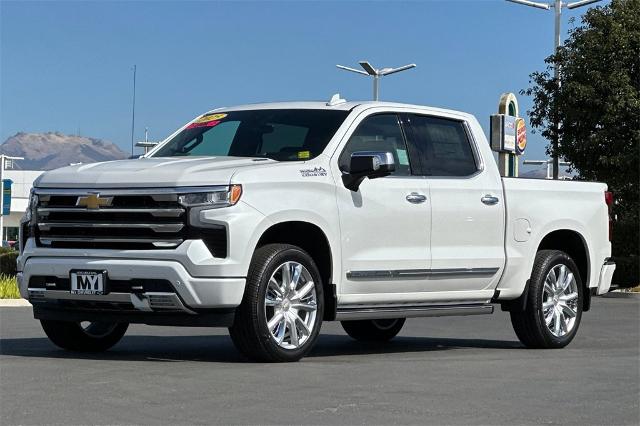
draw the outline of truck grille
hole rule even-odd
[[[187,238],[186,210],[178,203],[177,194],[170,193],[162,194],[144,194],[140,192],[129,195],[81,191],[73,194],[38,193],[38,202],[35,231],[37,244],[42,247],[61,248],[130,249],[168,249],[177,247]]]

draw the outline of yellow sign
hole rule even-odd
[[[299,151],[297,155],[298,155],[298,159],[302,160],[311,158],[310,157],[310,151]]]
[[[205,123],[207,122],[219,120],[224,118],[228,115],[226,114],[218,113],[220,114],[215,114],[205,115],[195,120],[194,123]]]

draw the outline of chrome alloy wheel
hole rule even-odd
[[[578,309],[578,291],[577,282],[569,267],[563,264],[557,264],[548,273],[544,281],[542,309],[546,326],[553,335],[557,337],[562,337],[571,332],[575,326]]]
[[[290,261],[279,266],[271,276],[267,286],[265,297],[265,315],[268,329],[271,336],[280,347],[287,349],[296,349],[302,346],[312,334],[316,322],[317,304],[317,297],[314,283],[310,273],[301,263]]]

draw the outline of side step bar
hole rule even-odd
[[[494,310],[493,305],[487,304],[444,305],[435,305],[430,305],[362,305],[338,306],[336,316],[336,320],[342,321],[347,320],[381,319],[400,318],[426,317],[443,316],[458,316],[473,315],[492,314]]]

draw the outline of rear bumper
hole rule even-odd
[[[612,277],[616,267],[616,265],[612,260],[607,260],[603,265],[600,272],[597,290],[597,295],[601,295],[606,293],[610,290],[612,279]]]
[[[187,313],[198,310],[236,308],[241,302],[245,285],[245,277],[192,277],[179,262],[164,260],[134,259],[106,259],[82,257],[30,257],[25,262],[23,272],[18,275],[18,279],[21,296],[33,303],[39,303],[63,301],[68,305],[73,304],[127,308],[131,307],[138,311],[147,312],[172,310]],[[172,287],[168,290],[158,291],[131,291],[109,294],[102,296],[71,295],[68,291],[55,290],[56,287],[32,288],[28,285],[33,277],[54,277],[67,280],[72,269],[85,270],[105,270],[109,280],[131,280],[136,279],[168,281]]]

